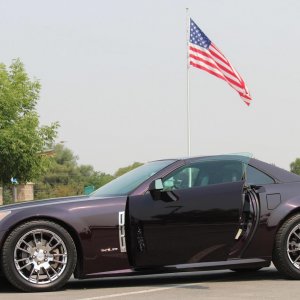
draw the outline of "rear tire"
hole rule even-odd
[[[275,243],[273,251],[273,262],[278,271],[288,278],[295,279],[300,279],[300,215],[298,214],[291,217],[282,225],[278,231],[276,236]]]
[[[31,292],[43,292],[56,290],[64,285],[68,280],[74,271],[77,260],[77,256],[76,247],[72,238],[68,232],[61,226],[51,221],[43,220],[36,220],[24,223],[12,231],[7,238],[3,246],[1,254],[1,262],[3,273],[10,283],[22,291]]]

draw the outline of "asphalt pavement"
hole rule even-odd
[[[299,299],[299,295],[300,281],[286,279],[272,266],[253,273],[238,273],[228,270],[204,272],[156,275],[138,277],[116,278],[88,280],[79,280],[71,279],[64,288],[56,292],[44,293],[23,293],[18,291],[4,280],[1,281],[0,292],[0,299],[3,300],[64,300],[83,300],[120,299],[124,300],[131,299],[155,300],[168,299],[233,299]]]

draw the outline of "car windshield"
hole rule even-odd
[[[145,181],[152,176],[167,166],[173,163],[176,160],[162,160],[160,161],[155,161],[147,163],[121,176],[117,178],[105,185],[96,190],[94,193],[90,194],[91,197],[95,197],[104,196],[102,197],[111,196],[120,196],[127,195]]]

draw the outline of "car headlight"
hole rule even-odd
[[[8,215],[12,212],[10,211],[0,211],[0,222]]]

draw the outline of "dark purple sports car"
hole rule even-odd
[[[98,277],[215,269],[231,269],[237,271],[254,271],[269,266],[272,260],[278,270],[288,277],[300,280],[300,177],[277,167],[258,160],[240,155],[222,155],[180,159],[173,159],[150,162],[118,178],[99,189],[89,196],[74,197],[41,201],[4,206],[0,208],[0,231],[1,271],[13,285],[24,291],[48,291],[57,289],[65,284],[72,274],[79,279]]]

